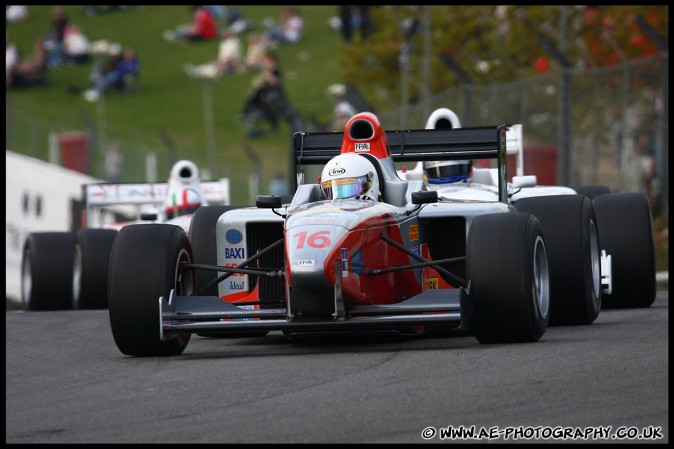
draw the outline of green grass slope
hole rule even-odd
[[[209,157],[207,130],[205,124],[205,88],[201,81],[188,78],[184,69],[185,64],[200,64],[215,60],[220,40],[187,44],[166,42],[161,35],[163,31],[191,21],[191,12],[188,6],[140,6],[127,10],[87,17],[83,6],[64,6],[71,22],[79,26],[92,42],[103,39],[136,49],[141,61],[141,77],[138,91],[128,94],[110,93],[100,103],[87,103],[82,96],[68,92],[71,85],[85,90],[88,86],[91,64],[64,67],[49,71],[47,86],[21,90],[8,90],[6,98],[7,149],[48,160],[49,133],[76,130],[87,131],[87,123],[101,131],[95,135],[95,143],[105,146],[114,141],[124,156],[123,181],[143,181],[145,174],[145,156],[148,151],[156,153],[159,178],[167,174],[171,157],[191,159],[210,172],[211,178],[230,177],[233,203],[248,202],[248,178],[255,165],[245,149],[250,148],[260,158],[262,166],[261,183],[263,194],[277,169],[288,175],[291,130],[283,124],[278,132],[254,139],[247,137],[238,119],[256,73],[249,73],[221,78],[212,83],[211,93],[216,154]],[[301,41],[294,45],[286,44],[276,48],[289,100],[304,119],[313,115],[323,122],[329,120],[333,104],[324,91],[329,84],[340,81],[341,70],[338,64],[339,34],[328,27],[328,19],[337,13],[337,6],[297,5],[306,26]],[[35,42],[47,34],[51,26],[53,6],[30,6],[28,21],[6,25],[8,39],[16,44],[24,56],[30,55]],[[247,47],[247,34],[264,32],[263,19],[270,18],[278,21],[282,5],[254,5],[250,6],[227,6],[229,11],[237,10],[254,25],[254,29],[241,36],[244,52]],[[104,177],[102,149],[95,147],[90,163],[91,175]],[[167,141],[176,144],[173,156]]]

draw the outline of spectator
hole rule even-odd
[[[241,12],[237,10],[233,10],[228,13],[227,19],[225,24],[225,28],[237,35],[250,31],[254,26],[247,20],[245,18]]]
[[[63,43],[65,35],[65,31],[69,24],[68,16],[63,8],[56,7],[53,12],[52,28],[48,34],[44,39],[44,46],[47,53],[47,67],[51,68],[62,66],[64,59]]]
[[[6,88],[9,88],[11,86],[13,73],[20,59],[19,52],[15,44],[6,39]]]
[[[246,101],[244,108],[244,124],[249,128],[248,133],[251,136],[258,136],[262,132],[255,126],[259,120],[266,120],[270,124],[272,131],[278,130],[278,120],[280,116],[284,114],[287,104],[281,78],[281,75],[277,56],[273,53],[267,51],[264,55],[264,64],[261,74],[253,80],[253,91]]]
[[[346,90],[346,86],[342,84],[333,84],[327,87],[327,95],[332,98],[335,103],[332,120],[328,130],[331,131],[344,131],[346,124],[351,117],[357,113],[355,107],[345,98]]]
[[[47,81],[47,52],[42,41],[37,41],[34,48],[34,53],[30,56],[24,59],[19,58],[14,67],[13,71],[10,72],[10,77],[7,81],[7,87],[15,88],[30,87],[42,84]]]
[[[216,62],[217,66],[217,73],[225,75],[237,73],[241,67],[242,61],[242,52],[240,38],[235,34],[228,30],[225,30],[222,34],[222,39],[219,46],[218,55]]]
[[[123,91],[128,91],[133,89],[137,84],[140,73],[140,63],[138,58],[134,49],[128,47],[124,52],[124,56],[118,67],[117,74],[118,72],[118,78],[117,87]]]
[[[361,6],[352,6],[342,5],[339,7],[340,17],[340,28],[342,36],[344,42],[349,43],[352,41],[353,29],[359,29],[363,41],[368,38],[372,31],[372,23],[369,11],[369,5]]]
[[[269,39],[275,44],[289,43],[294,44],[300,40],[304,25],[303,19],[302,19],[297,10],[291,7],[285,7],[281,12],[281,24],[273,27],[269,31]]]
[[[26,20],[28,16],[28,7],[25,5],[11,5],[6,7],[6,21],[9,25],[9,23],[17,23],[22,22]]]
[[[175,30],[168,30],[164,32],[164,38],[169,41],[173,42],[178,41],[198,41],[211,40],[217,36],[217,26],[214,18],[209,8],[199,5],[194,5],[190,7],[193,11],[193,21],[191,25],[184,25],[179,27]]]
[[[75,25],[68,25],[65,30],[63,44],[63,48],[66,64],[71,63],[81,64],[89,62],[90,58],[90,54],[89,41],[86,35]]]
[[[111,87],[113,87],[121,91],[126,91],[130,89],[135,85],[140,74],[140,63],[133,49],[126,49],[122,57],[121,48],[118,44],[112,46],[109,57],[105,64],[98,63],[94,65],[91,78],[93,83],[93,87],[85,92],[84,96],[87,101],[92,102],[98,101],[103,94]]]
[[[184,67],[189,77],[201,79],[212,79],[224,75],[231,75],[237,73],[242,68],[241,45],[239,37],[230,31],[226,30],[222,32],[223,38],[219,47],[217,59],[212,62],[196,66],[188,64]]]

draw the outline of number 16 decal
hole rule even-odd
[[[311,234],[307,236],[307,232],[303,231],[293,236],[298,239],[296,248],[300,249],[304,248],[305,244],[311,247],[316,248],[324,248],[330,246],[331,241],[327,235],[329,235],[331,231],[319,231]]]

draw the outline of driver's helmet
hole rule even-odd
[[[170,219],[180,216],[192,214],[202,205],[201,200],[201,196],[195,189],[189,188],[182,188],[184,189],[179,189],[170,194],[166,202],[166,218]]]
[[[364,199],[378,201],[379,197],[379,183],[374,165],[366,157],[352,153],[346,153],[335,157],[330,160],[323,169],[320,182],[322,191],[325,198],[330,200],[337,199],[351,198]]]
[[[472,174],[472,160],[457,160],[455,161],[425,161],[423,165],[427,178],[428,184],[442,184],[459,182],[469,179]],[[451,110],[447,108],[441,108],[434,111],[426,122],[426,129],[453,129],[461,127],[460,121],[457,115]]]
[[[424,167],[428,180],[428,184],[442,184],[459,182],[469,179],[472,175],[472,160],[456,160],[454,161],[428,161],[424,163]]]

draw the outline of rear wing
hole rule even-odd
[[[162,204],[166,198],[168,189],[168,183],[103,183],[92,183],[83,185],[83,197],[87,208],[112,205]],[[224,178],[216,181],[201,181],[200,185],[205,199],[211,204],[229,205],[229,180]]]
[[[499,172],[499,200],[507,203],[506,144],[506,133],[508,128],[505,124],[493,127],[482,127],[447,129],[428,129],[385,131],[391,156],[395,162],[436,161],[470,159],[496,159]],[[326,164],[332,157],[340,154],[344,132],[330,132],[314,133],[296,132],[293,137],[294,158],[298,173],[302,172],[302,165]]]

